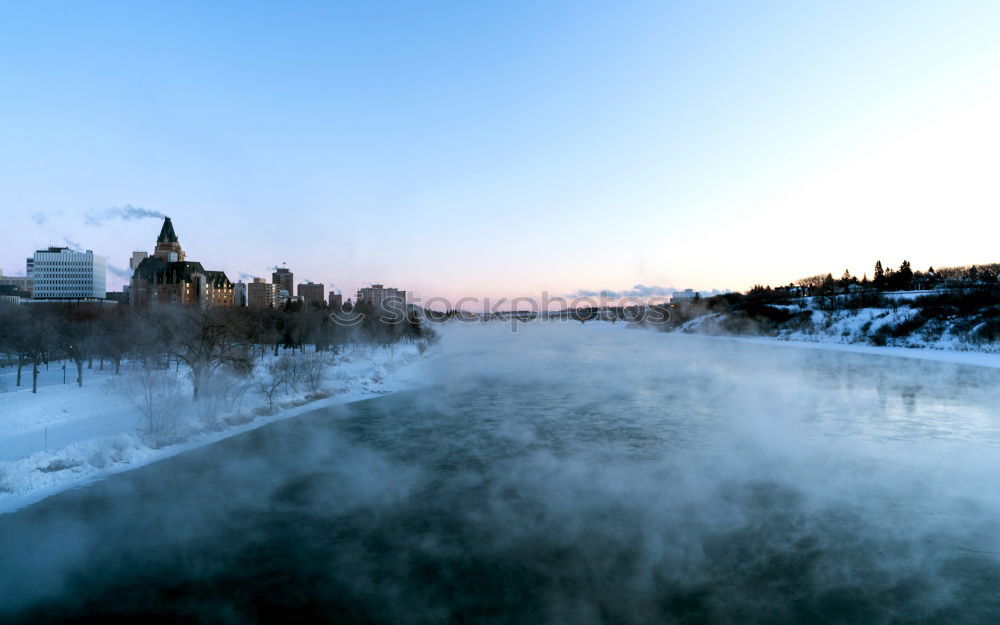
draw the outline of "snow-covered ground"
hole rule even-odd
[[[959,351],[1000,353],[1000,342],[990,339],[990,333],[979,332],[987,323],[981,315],[954,315],[946,319],[922,317],[919,309],[906,304],[889,307],[874,307],[855,309],[821,310],[806,300],[805,305],[771,305],[769,308],[808,313],[805,319],[795,318],[784,324],[769,327],[766,320],[756,319],[744,320],[726,313],[709,313],[688,320],[673,331],[683,333],[722,336],[764,337],[785,341],[865,346],[887,346],[920,350]]]
[[[994,368],[1000,369],[1000,353],[938,348],[923,348],[888,346],[881,346],[825,341],[803,341],[784,338],[764,337],[719,336],[699,336],[704,338],[781,346],[792,348],[819,349],[834,351],[906,358]]]
[[[1000,351],[985,349],[972,349],[956,340],[933,343],[923,343],[914,338],[908,345],[890,345],[880,346],[865,344],[864,336],[858,333],[866,322],[873,319],[880,320],[883,324],[909,317],[910,310],[892,311],[880,309],[863,309],[854,316],[841,311],[833,315],[834,321],[830,326],[831,332],[809,334],[801,333],[787,333],[776,336],[740,336],[728,334],[714,334],[703,332],[704,327],[720,317],[717,313],[696,318],[667,334],[674,336],[690,336],[694,338],[770,345],[796,348],[815,349],[946,362],[965,365],[1000,368]],[[588,325],[609,330],[620,329],[638,329],[639,326],[627,324],[592,323]],[[827,317],[819,311],[813,311],[825,325]],[[847,317],[838,323],[836,317]]]
[[[42,367],[37,395],[31,392],[30,368],[24,371],[21,387],[16,387],[16,368],[0,368],[0,514],[17,509],[55,493],[271,423],[326,406],[359,400],[376,395],[421,387],[423,366],[435,352],[433,348],[422,355],[416,344],[405,344],[386,349],[363,345],[343,354],[319,356],[324,362],[323,377],[317,393],[311,393],[301,382],[296,389],[281,387],[273,401],[274,413],[269,415],[268,402],[258,383],[269,376],[265,365],[274,358],[268,356],[258,367],[236,406],[230,405],[213,414],[208,427],[198,416],[205,408],[189,398],[190,387],[182,387],[174,411],[186,418],[169,444],[159,446],[145,431],[142,410],[120,388],[133,374],[127,363],[116,379],[112,368],[84,370],[84,387],[75,385],[75,369],[68,367],[64,384],[61,362]]]

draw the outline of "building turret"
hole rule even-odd
[[[154,256],[166,262],[175,262],[184,261],[185,256],[173,227],[170,217],[165,217],[157,242],[154,252]]]

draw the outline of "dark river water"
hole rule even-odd
[[[313,412],[60,495],[0,519],[0,622],[379,623],[769,623],[1000,623],[1000,371],[925,361],[576,326],[530,327],[513,334],[496,327],[448,327],[425,389]]]

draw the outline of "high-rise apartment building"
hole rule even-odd
[[[323,284],[317,284],[311,282],[298,285],[298,296],[302,299],[303,304],[307,306],[311,304],[321,306],[325,303],[324,293],[325,289]]]
[[[278,285],[270,283],[265,278],[253,278],[252,282],[247,284],[247,294],[248,306],[251,308],[273,308],[277,306],[279,302],[278,291]]]
[[[63,247],[51,247],[45,250],[36,251],[28,266],[31,268],[33,286],[32,295],[33,299],[104,299],[106,294],[106,279],[107,263],[106,258],[95,254],[89,250],[82,252]]]
[[[234,299],[234,307],[248,307],[249,302],[248,297],[247,283],[246,283],[241,280],[233,285]]]
[[[332,309],[341,309],[343,306],[343,296],[339,293],[335,293],[331,292],[329,295],[328,307]]]
[[[357,305],[370,305],[377,310],[388,310],[404,312],[406,308],[406,292],[395,288],[385,287],[381,284],[373,284],[369,287],[361,288],[357,293],[356,300]]]

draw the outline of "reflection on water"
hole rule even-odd
[[[490,623],[1000,623],[1000,499],[995,477],[1000,466],[996,371],[938,363],[575,326],[522,327],[516,335],[481,326],[448,328],[430,388],[287,421],[54,499],[0,520],[0,588],[10,618],[37,623],[87,615],[134,620],[136,613],[197,622]]]

